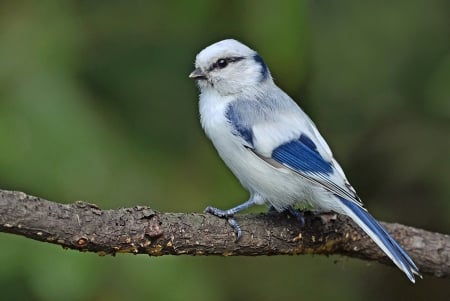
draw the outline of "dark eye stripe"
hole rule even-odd
[[[228,58],[223,58],[219,59],[213,64],[212,64],[208,70],[209,71],[211,71],[215,69],[219,69],[224,68],[227,64],[237,62],[244,59],[244,57],[226,57]],[[225,61],[226,65],[221,67],[218,62],[222,60]],[[221,62],[221,66],[223,63],[224,62]]]

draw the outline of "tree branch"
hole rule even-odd
[[[243,230],[243,237],[236,244],[234,233],[226,221],[208,214],[190,213],[161,213],[143,206],[113,210],[102,210],[95,205],[79,201],[73,204],[63,204],[52,202],[20,192],[0,190],[0,231],[24,236],[35,240],[57,244],[66,248],[99,253],[101,255],[121,253],[148,254],[152,256],[169,255],[220,255],[224,256],[237,255],[255,256],[263,255],[323,254],[327,255],[338,254],[393,265],[390,261],[368,237],[348,217],[332,214],[306,214],[306,226],[300,227],[295,219],[286,214],[248,214],[235,216]],[[442,278],[450,278],[450,236],[398,224],[382,223],[393,236],[405,249],[416,263],[422,273]]]

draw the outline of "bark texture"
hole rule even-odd
[[[311,254],[320,254],[327,255],[338,254],[393,265],[390,261],[370,239],[347,217],[334,214],[306,214],[306,223],[304,227],[299,226],[296,219],[287,214],[270,213],[237,215],[236,218],[244,232],[240,242],[235,242],[235,236],[227,221],[207,214],[199,213],[161,213],[147,207],[141,206],[111,210],[102,210],[95,205],[79,201],[72,204],[61,204],[25,194],[21,192],[0,190],[0,232],[12,233],[36,240],[60,245],[66,248],[92,252],[102,255],[121,253],[148,254],[152,256],[171,255],[198,255],[243,256]],[[450,235],[431,232],[399,224],[382,222],[384,226],[405,249],[417,264],[422,274],[443,278],[450,278]]]

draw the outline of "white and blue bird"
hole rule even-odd
[[[227,219],[237,234],[237,239],[241,238],[241,230],[233,215],[238,212],[256,204],[266,204],[280,211],[288,210],[302,220],[301,214],[292,208],[297,204],[306,203],[320,210],[331,211],[348,216],[367,233],[367,234],[411,281],[415,281],[415,275],[420,275],[418,268],[404,250],[374,218],[365,209],[355,190],[348,181],[339,163],[335,160],[329,147],[312,121],[290,97],[274,83],[270,71],[258,53],[234,39],[227,39],[213,44],[204,49],[196,56],[195,69],[188,77],[196,80],[200,90],[199,107],[202,127],[224,161],[241,183],[250,193],[249,200],[229,210],[222,210],[212,207],[206,207],[205,212]]]

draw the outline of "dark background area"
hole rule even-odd
[[[332,148],[350,180],[373,215],[381,220],[401,223],[449,234],[450,224],[450,38],[450,4],[447,0],[378,2],[342,1],[201,1],[42,1],[36,2],[2,1],[0,7],[0,188],[18,190],[62,202],[85,200],[106,208],[147,205],[160,211],[199,212],[209,204],[226,209],[246,200],[247,194],[220,160],[198,124],[198,92],[194,82],[188,79],[196,54],[207,45],[225,38],[236,38],[258,51],[267,63],[278,85],[290,94],[314,120]],[[67,250],[7,234],[0,234],[0,289],[3,300],[294,300],[448,300],[449,280],[426,278],[412,285],[398,269],[342,257],[309,256],[242,258],[117,256],[107,257]]]

